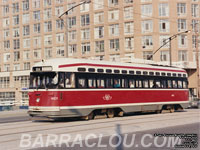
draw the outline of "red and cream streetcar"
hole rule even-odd
[[[87,119],[93,119],[95,115],[101,114],[105,114],[110,118],[116,115],[121,116],[125,113],[133,112],[154,111],[159,112],[166,109],[172,111],[179,109],[182,109],[188,106],[189,96],[187,74],[185,70],[179,68],[148,65],[143,64],[123,63],[100,61],[61,58],[57,59],[53,59],[40,62],[33,66],[30,76],[29,108],[29,115],[36,118],[37,116],[50,118],[71,117],[84,117]]]

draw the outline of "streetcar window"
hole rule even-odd
[[[88,87],[91,88],[96,88],[96,81],[93,77],[92,79],[88,79]]]
[[[124,74],[127,74],[127,71],[126,70],[122,70],[123,75]]]
[[[120,88],[121,86],[121,84],[120,79],[114,79],[114,83],[113,87],[116,88]]]
[[[129,74],[134,74],[134,71],[129,71]]]
[[[78,88],[85,88],[86,86],[86,79],[82,78],[79,78],[78,81]]]
[[[168,88],[172,88],[172,81],[170,80],[167,81]]]
[[[86,70],[86,68],[78,68],[78,71],[83,72],[87,71]]]
[[[113,82],[112,78],[107,78],[106,81],[106,87],[109,88],[113,88]]]
[[[161,83],[161,88],[167,88],[167,81],[166,80],[162,80]]]
[[[93,68],[89,68],[88,71],[91,72],[95,72],[95,69]]]
[[[128,80],[126,79],[122,79],[122,87],[124,88],[128,88]]]
[[[154,72],[149,72],[149,75],[154,75]]]
[[[147,71],[143,71],[143,75],[147,75],[149,73]]]
[[[114,70],[114,73],[120,73],[120,71],[118,70]]]
[[[178,77],[181,77],[183,75],[179,74],[178,73]]]
[[[183,81],[183,88],[188,88],[187,81]]]
[[[108,73],[112,73],[112,70],[110,69],[106,69],[107,74]]]
[[[178,88],[183,88],[182,85],[182,81],[179,80],[178,83]]]
[[[136,80],[136,86],[134,87],[138,88],[142,88],[142,81],[140,80]]]
[[[167,76],[171,76],[171,73],[167,73]]]
[[[162,76],[165,76],[167,74],[165,73],[161,73]]]
[[[161,86],[160,81],[154,80],[152,80],[150,85],[151,85],[152,88],[160,88]]]
[[[65,88],[65,73],[59,73],[59,79],[58,88],[63,89],[61,88]]]
[[[97,72],[103,73],[105,71],[102,69],[97,69]]]
[[[65,87],[68,88],[74,88],[75,86],[75,78],[74,73],[65,73]]]
[[[171,74],[175,77],[176,77],[176,73]]]
[[[135,80],[131,79],[129,81],[129,86],[130,88],[134,88],[135,86]]]
[[[104,88],[105,86],[104,79],[97,79],[97,88]]]
[[[173,87],[173,88],[177,88],[177,81],[175,80],[172,81]]]
[[[143,80],[143,87],[145,88],[149,88],[149,84],[148,80]]]
[[[141,71],[136,71],[136,74],[139,74],[137,75],[141,74]]]
[[[159,76],[160,74],[160,72],[156,72],[156,75]]]

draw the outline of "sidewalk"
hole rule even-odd
[[[25,109],[18,109],[20,110],[16,110],[4,111],[0,111],[0,118],[14,117],[21,116],[28,116],[27,111],[29,110]]]

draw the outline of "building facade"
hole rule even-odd
[[[200,17],[200,0],[92,0],[85,3],[81,0],[0,0],[1,11],[0,16],[1,21],[0,30],[0,87],[0,105],[27,105],[28,99],[27,91],[29,82],[29,72],[34,63],[41,61],[43,59],[48,59],[60,57],[67,57],[93,59],[116,61],[130,61],[140,59],[149,59],[152,54],[151,59],[162,64],[169,64],[170,56],[170,50],[171,48],[172,65],[182,67],[186,69],[189,75],[189,86],[196,95],[197,80],[196,69],[196,45],[195,26],[196,24],[199,32]],[[67,12],[67,15],[63,15],[61,19],[58,17],[73,6],[74,8]],[[168,43],[165,42],[174,35],[177,35]],[[159,51],[155,53],[156,49],[166,43]],[[186,33],[183,32],[190,31]]]

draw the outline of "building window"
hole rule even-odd
[[[167,3],[163,3],[159,4],[159,16],[164,17],[168,17],[169,15],[169,8]]]
[[[30,15],[28,14],[23,14],[22,21],[23,24],[25,24],[29,23],[30,19]]]
[[[28,11],[29,9],[29,0],[24,0],[22,3],[23,11]]]
[[[34,59],[41,59],[41,50],[39,49],[35,50],[33,52]]]
[[[187,46],[187,35],[179,35],[178,38],[178,44],[179,48],[186,48]]]
[[[64,55],[64,47],[56,47],[56,56],[59,57],[63,57]]]
[[[109,58],[110,61],[113,61],[120,62],[120,55],[118,54],[113,54],[115,55],[110,55]]]
[[[165,32],[169,32],[170,28],[169,30],[170,27],[169,24],[169,21],[165,19],[164,20],[160,20],[159,22],[159,26],[160,32],[165,33]]]
[[[44,7],[52,6],[51,5],[51,0],[45,0],[43,1],[44,3],[43,2]]]
[[[9,18],[4,18],[3,21],[3,27],[8,27],[10,25],[10,21]]]
[[[59,17],[62,13],[63,15],[64,10],[63,12],[63,6],[59,6],[55,8],[55,15]]]
[[[32,0],[32,7],[35,8],[40,8],[40,0]]]
[[[187,51],[184,50],[180,50],[178,53],[178,60],[181,61],[187,61]]]
[[[12,4],[13,12],[14,13],[20,12],[19,11],[19,3],[14,3]]]
[[[4,61],[5,63],[10,61],[11,55],[10,57],[10,53],[4,53]]]
[[[56,20],[56,29],[58,29],[62,30],[64,26],[64,20],[58,19],[60,20]]]
[[[15,71],[19,71],[20,69],[20,64],[13,64],[13,70]]]
[[[96,24],[100,24],[104,22],[104,12],[98,12],[100,13],[95,13],[94,16],[94,23]]]
[[[63,3],[65,1],[63,0],[55,0],[56,3],[59,4]]]
[[[23,27],[23,35],[26,36],[30,34],[30,26],[28,25],[24,26]]]
[[[109,6],[114,6],[118,5],[118,0],[109,0],[108,2]]]
[[[64,43],[64,33],[57,33],[56,36],[56,43]]]
[[[143,59],[148,60],[153,60],[153,56],[152,58],[153,52],[149,51],[145,51],[144,53],[143,51]]]
[[[126,37],[125,40],[125,50],[133,50],[134,46],[134,38],[132,37]]]
[[[124,10],[124,19],[133,19],[133,14],[134,14],[132,5],[131,7],[125,7]]]
[[[76,26],[76,16],[72,17],[69,17],[68,20],[68,28],[72,28]]]
[[[109,28],[109,35],[112,36],[118,36],[119,34],[119,24],[112,24],[114,25],[110,25]]]
[[[178,19],[178,31],[185,31],[187,28],[186,19]]]
[[[146,4],[141,6],[142,17],[151,17],[152,15],[153,10],[152,5],[153,4]]]
[[[94,10],[103,9],[104,7],[104,0],[94,0]]]
[[[24,65],[24,70],[30,70],[30,62],[25,62]],[[22,85],[22,87],[23,87],[23,86]]]
[[[103,40],[101,41],[96,41],[95,44],[95,52],[97,52],[95,53],[104,52],[104,41]]]
[[[69,41],[75,41],[76,39],[76,30],[72,30],[74,31],[69,31],[68,37]]]
[[[4,39],[9,37],[10,35],[10,34],[9,30],[5,30],[4,29],[3,34]]]
[[[81,5],[80,6],[80,12],[88,12],[89,10],[90,3],[89,5],[89,3],[85,3]]]
[[[90,43],[89,42],[87,43],[83,43],[81,44],[82,54],[89,54],[90,52]]]
[[[30,52],[31,51],[27,50],[23,52],[23,60],[29,60],[30,58]]]
[[[20,52],[19,51],[15,51],[14,54],[14,61],[19,61],[20,57]]]
[[[19,49],[20,47],[20,40],[18,39],[14,39],[13,41],[13,45],[14,49]]]
[[[4,5],[3,8],[3,15],[6,16],[9,12],[9,5]]]
[[[19,15],[15,15],[17,16],[13,16],[13,25],[18,25],[19,23]]]
[[[89,28],[87,29],[82,29],[81,32],[81,39],[84,40],[88,40],[90,37],[90,29]]]
[[[77,45],[75,44],[70,44],[68,48],[68,55],[70,56],[74,56],[72,55],[76,54],[77,50]]]
[[[4,71],[6,72],[10,71],[10,64],[4,64]]]
[[[192,17],[199,17],[199,5],[197,4],[193,4],[191,5]]]
[[[108,21],[117,21],[119,18],[119,10],[112,10],[108,12]]]
[[[87,15],[82,15],[81,18],[81,26],[86,26],[90,24],[90,19],[89,14],[85,14]]]
[[[104,27],[102,26],[98,26],[100,27],[96,27],[95,30],[95,39],[103,38],[104,36]]]
[[[41,47],[41,37],[34,37],[33,40],[33,47],[36,48]]]
[[[51,32],[52,30],[52,22],[50,21],[46,22],[44,22],[44,32]]]
[[[67,8],[68,11],[69,9],[71,9],[71,10],[67,12],[69,13],[67,14],[72,14],[74,11],[74,9],[72,9],[71,8],[75,6],[77,4],[74,2],[72,3],[68,3]]]
[[[145,20],[143,21],[142,22],[142,33],[154,32],[153,31],[153,21],[151,20]]]
[[[27,39],[23,39],[23,47],[26,48],[30,48],[30,39],[29,38]]]
[[[19,37],[20,35],[20,33],[19,28],[14,28],[13,31],[13,37]]]
[[[169,61],[169,51],[161,51],[160,56],[160,60],[163,61]]]
[[[197,26],[197,30],[200,31],[199,26],[200,28],[199,24],[199,20],[196,20],[192,19],[192,25],[191,23],[192,27],[192,30],[195,31],[195,26]]]
[[[35,21],[39,21],[40,19],[40,11],[38,10],[39,11],[34,11],[33,14],[33,18]]]
[[[142,38],[142,42],[143,48],[152,48],[153,46],[153,41],[152,36],[143,36]]]
[[[49,9],[45,9],[44,12],[44,20],[51,19],[52,14],[51,9],[50,7]]]
[[[160,46],[163,46],[163,48],[169,48],[169,43],[166,42],[169,42],[169,36],[167,35],[161,35],[159,39],[160,41]]]
[[[127,4],[132,4],[133,2],[133,0],[124,0],[124,3]]]
[[[177,14],[178,16],[182,16],[186,15],[186,3],[177,3]]]
[[[133,22],[128,22],[124,23],[124,33],[125,35],[129,35],[134,33],[134,26]]]
[[[47,59],[52,58],[52,48],[45,48],[45,58]]]
[[[10,48],[10,40],[6,40],[5,42],[4,40],[4,48],[5,50]]]
[[[10,78],[8,77],[0,77],[0,88],[8,88],[10,83]],[[5,99],[13,97],[9,95],[14,95],[14,92],[1,92],[0,94],[1,102],[3,97],[4,101]]]
[[[34,33],[40,33],[40,29],[41,31],[40,27],[40,23],[36,23],[38,24],[34,24]]]
[[[44,45],[47,46],[51,45],[52,43],[52,35],[47,35],[45,36],[44,37]]]
[[[111,39],[110,42],[110,49],[115,51],[119,51],[119,47],[120,49],[119,44],[119,39]]]

